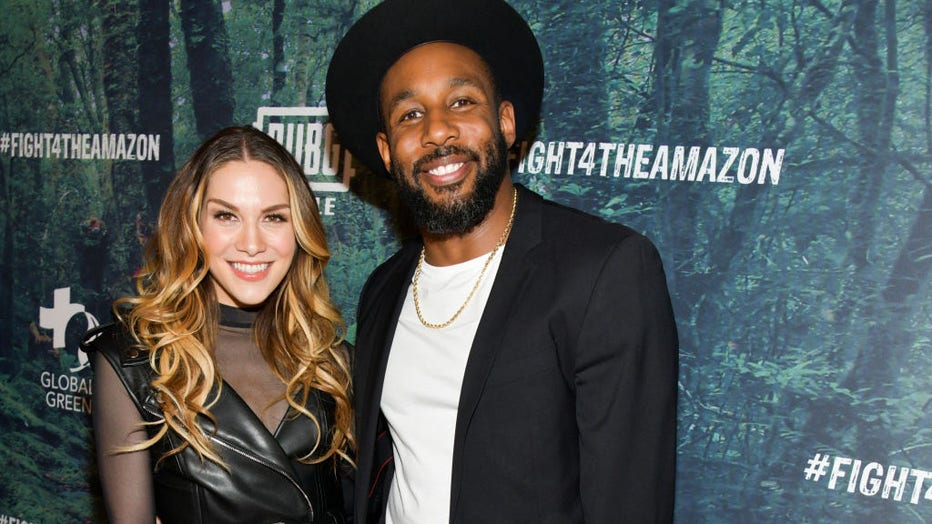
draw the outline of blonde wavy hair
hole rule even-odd
[[[151,384],[158,396],[164,418],[153,437],[127,451],[149,448],[171,430],[181,437],[183,443],[163,454],[161,460],[190,446],[200,456],[226,467],[195,419],[200,415],[217,424],[209,409],[216,402],[222,383],[212,355],[219,322],[219,307],[209,274],[208,257],[198,224],[210,175],[229,161],[252,159],[270,165],[281,174],[287,185],[298,250],[284,279],[263,304],[255,322],[255,338],[263,357],[286,387],[285,397],[292,408],[312,421],[318,429],[318,438],[312,451],[300,460],[316,464],[339,456],[351,462],[350,455],[356,444],[352,431],[351,378],[348,357],[342,344],[345,326],[340,313],[331,301],[323,270],[330,257],[316,201],[300,166],[284,147],[264,133],[251,127],[225,128],[203,144],[184,165],[168,187],[160,210],[156,229],[146,248],[146,261],[136,280],[137,296],[120,298],[114,304],[114,312],[148,353],[149,363],[156,374]],[[304,407],[313,388],[327,394],[335,403],[332,434],[323,436],[319,420]],[[211,398],[210,390],[218,385],[217,394]]]

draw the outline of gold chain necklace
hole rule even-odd
[[[477,291],[486,271],[497,252],[505,243],[512,227],[515,214],[517,199],[517,190],[515,187],[513,195],[513,199],[510,217],[499,241],[487,257],[476,281],[473,287],[463,303],[450,319],[441,323],[432,323],[426,320],[422,313],[419,298],[418,283],[425,257],[426,247],[422,247],[418,263],[414,274],[412,283],[413,299],[417,316],[420,321],[425,327],[433,329],[441,329],[449,326],[458,318],[465,309]]]

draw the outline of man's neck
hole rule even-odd
[[[483,220],[468,232],[461,234],[438,236],[421,231],[425,247],[426,261],[430,264],[436,266],[447,266],[467,261],[487,254],[493,250],[500,241],[511,216],[515,190],[510,178],[506,175],[497,191],[493,208]]]

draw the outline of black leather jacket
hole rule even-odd
[[[228,470],[209,460],[201,461],[190,447],[162,461],[154,473],[154,486],[157,512],[163,524],[190,523],[309,523],[344,524],[345,520],[340,479],[332,461],[310,465],[296,460],[308,453],[316,441],[317,429],[305,416],[294,416],[292,409],[275,436],[270,433],[231,388],[223,388],[219,399],[209,410],[218,423],[216,429],[206,417],[199,421]],[[150,384],[153,372],[149,365],[147,352],[139,349],[130,335],[116,325],[108,325],[88,332],[81,347],[87,352],[99,351],[115,369],[145,421],[161,421],[161,412]],[[325,436],[329,434],[334,402],[329,396],[313,390],[305,407],[317,416]],[[150,451],[153,462],[180,443],[179,436],[170,430]],[[150,437],[159,426],[149,426]]]

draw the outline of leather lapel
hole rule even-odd
[[[529,252],[541,241],[541,198],[518,185],[519,191],[515,222],[494,282],[492,289],[471,347],[465,370],[459,403],[454,440],[452,472],[450,519],[453,523],[461,486],[464,440],[490,371],[500,350],[504,328],[509,322],[513,310],[518,304],[518,299],[536,267]]]
[[[303,457],[310,453],[314,447],[320,432],[327,436],[331,429],[327,426],[328,420],[321,414],[333,412],[334,406],[330,396],[322,393],[318,390],[312,389],[305,404],[305,408],[317,417],[320,429],[307,417],[299,413],[290,406],[275,432],[274,438],[288,457],[299,458]],[[322,439],[317,445],[316,454],[320,454],[328,449],[329,443]]]
[[[275,438],[265,427],[261,421],[229,384],[224,384],[221,395],[215,404],[209,408],[211,413],[217,420],[215,438],[233,446],[246,454],[274,464],[282,470],[293,474],[291,461]],[[204,417],[199,417],[198,421],[208,435],[214,430],[213,424]],[[213,386],[210,399],[216,392],[216,386]]]
[[[292,465],[289,457],[274,436],[267,430],[262,422],[233,388],[224,383],[219,399],[208,409],[217,422],[216,428],[211,420],[203,416],[197,416],[197,422],[206,435],[212,435],[248,455],[273,463],[281,469],[293,475]],[[162,419],[161,410],[153,392],[143,400],[143,408],[157,419]],[[304,423],[298,420],[288,420],[294,411],[290,408],[279,427],[279,432],[287,427],[289,432],[296,430]],[[217,392],[216,383],[208,395],[208,399],[215,399]],[[311,422],[304,417],[299,417],[312,427],[309,434],[313,437],[316,431]],[[299,452],[298,456],[302,456],[308,452],[315,441],[311,440],[304,452]],[[308,404],[314,403],[312,398]],[[307,428],[299,428],[305,432]]]

